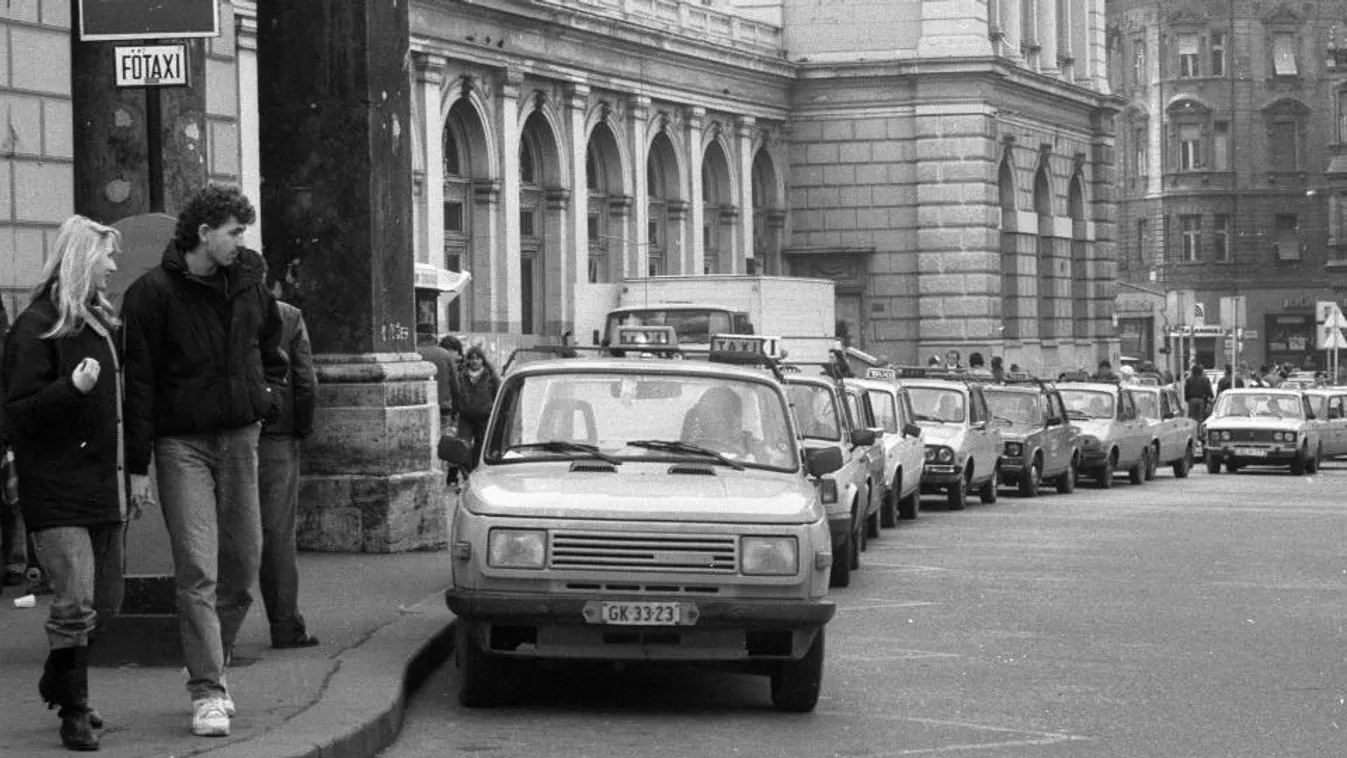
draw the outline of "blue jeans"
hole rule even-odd
[[[299,575],[297,561],[296,526],[300,460],[300,439],[289,435],[262,435],[259,444],[259,472],[262,539],[262,553],[259,580],[260,590],[270,625],[270,635],[273,643],[293,640],[306,634],[305,622],[297,607]]]
[[[89,638],[98,625],[104,625],[120,608],[123,596],[123,523],[111,523],[88,526],[56,527],[39,530],[31,534],[34,549],[54,593],[45,627],[51,649],[89,646]]]
[[[253,600],[248,590],[258,576],[262,540],[259,503],[258,464],[259,423],[236,429],[165,437],[155,440],[155,460],[159,492],[174,559],[177,603],[183,650],[189,675],[187,686],[193,700],[224,694],[222,679],[226,660]]]

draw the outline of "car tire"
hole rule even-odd
[[[1187,478],[1192,468],[1193,462],[1193,451],[1191,446],[1187,447],[1183,456],[1173,464],[1173,473],[1176,478]]]
[[[911,493],[905,498],[898,500],[898,514],[901,519],[908,520],[916,519],[920,511],[920,489],[918,488]]]
[[[1208,452],[1205,457],[1207,470],[1209,474],[1219,474],[1221,470],[1221,462],[1220,458]]]
[[[815,632],[815,637],[806,654],[800,660],[782,661],[770,675],[772,705],[778,710],[799,713],[812,712],[817,705],[821,688],[825,647],[825,628],[821,627]]]
[[[1306,470],[1306,462],[1307,458],[1305,453],[1302,452],[1297,454],[1290,464],[1290,474],[1297,476],[1305,475]]]
[[[1146,481],[1152,481],[1155,479],[1161,459],[1159,443],[1155,442],[1150,449],[1148,464],[1145,474]]]
[[[897,489],[901,484],[902,473],[900,469],[894,477],[894,486],[887,490],[883,504],[880,511],[880,525],[884,528],[892,528],[897,525],[898,515],[898,494]]]
[[[1141,458],[1129,468],[1128,472],[1130,484],[1137,485],[1143,484],[1146,480],[1146,472],[1150,466],[1149,462],[1150,456],[1150,448],[1148,445],[1143,452]]]
[[[458,698],[461,705],[470,708],[483,708],[496,706],[501,701],[505,670],[504,661],[483,651],[468,633],[467,624],[460,621],[455,623],[455,656],[460,680]]]
[[[1070,494],[1074,492],[1078,475],[1078,468],[1077,461],[1073,458],[1066,471],[1057,478],[1056,483],[1056,487],[1059,494]]]
[[[868,515],[865,519],[865,528],[867,544],[869,539],[875,539],[880,536],[881,524],[881,512],[884,506],[882,504],[879,509]]]
[[[1321,448],[1316,448],[1315,456],[1307,461],[1306,466],[1306,473],[1311,475],[1315,474],[1319,471],[1321,464]]]
[[[1096,473],[1096,484],[1099,489],[1111,489],[1113,486],[1113,478],[1116,461],[1114,454],[1111,453],[1106,459],[1105,463]]]
[[[853,560],[852,556],[854,541],[849,534],[839,552],[835,554],[831,568],[829,586],[844,588],[850,585]]]
[[[983,504],[994,504],[998,501],[999,477],[999,461],[993,468],[990,478],[984,483],[979,492],[980,499]]]
[[[1037,497],[1042,481],[1042,462],[1039,456],[1035,455],[1030,464],[1029,470],[1021,473],[1018,479],[1018,493],[1020,497],[1027,498]]]
[[[966,487],[967,481],[966,477],[961,476],[956,483],[950,486],[947,492],[947,502],[949,510],[960,511],[966,509]]]
[[[1232,474],[1237,473],[1239,469],[1239,465],[1232,459],[1227,459],[1225,463],[1225,468],[1227,473]]]

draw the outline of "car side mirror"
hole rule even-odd
[[[852,432],[851,439],[852,446],[865,447],[875,444],[877,438],[875,432],[869,429],[860,429]]]
[[[817,478],[834,472],[842,468],[844,462],[841,451],[835,447],[807,449],[805,462],[807,473],[812,477]]]
[[[922,427],[916,424],[908,423],[903,426],[902,431],[903,436],[916,438],[920,437],[922,433]]]
[[[439,459],[453,465],[461,467],[469,466],[472,462],[473,447],[470,443],[456,437],[441,437],[437,447],[437,454]]]
[[[876,440],[882,439],[886,433],[884,429],[876,427],[874,428],[870,428],[867,430],[874,433]]]

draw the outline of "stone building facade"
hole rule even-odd
[[[1240,361],[1254,367],[1272,361],[1324,367],[1324,353],[1315,351],[1314,303],[1322,300],[1347,301],[1347,233],[1342,226],[1347,181],[1347,47],[1347,2],[1332,1],[1312,3],[1109,0],[1110,83],[1127,104],[1119,117],[1119,318],[1124,352],[1156,360],[1177,325],[1191,322],[1191,314],[1165,308],[1166,293],[1191,292],[1210,334],[1236,314],[1221,312],[1222,298],[1244,297]],[[1195,351],[1183,349],[1183,359],[1218,367],[1231,359],[1231,345],[1217,335],[1198,337]]]

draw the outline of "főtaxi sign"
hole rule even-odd
[[[214,37],[220,35],[219,18],[219,0],[83,0],[79,0],[79,38],[83,41],[145,40],[202,37]]]
[[[143,46],[117,46],[114,50],[115,84],[119,87],[188,85],[188,73],[186,45],[173,45]]]

